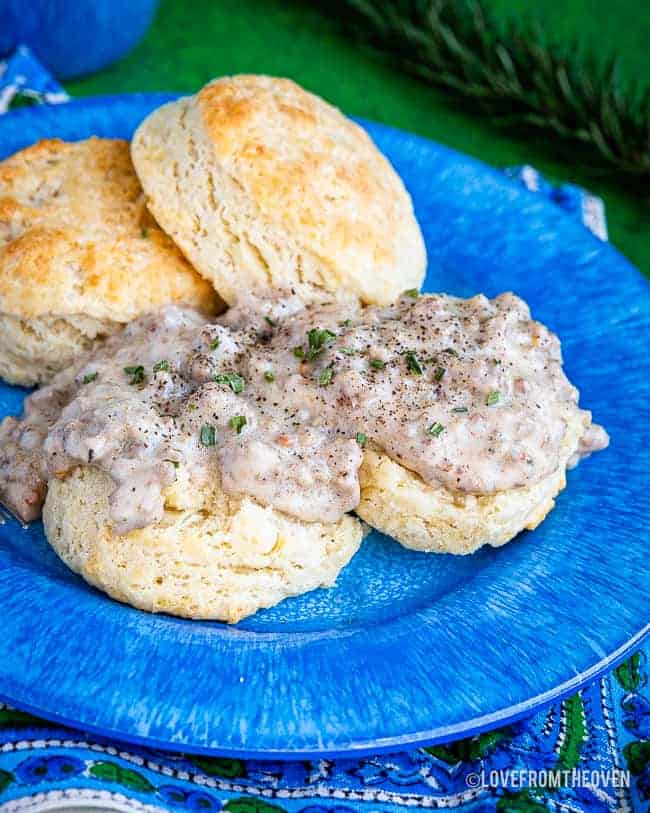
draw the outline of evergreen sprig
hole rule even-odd
[[[396,63],[400,68],[469,102],[473,109],[490,116],[500,125],[514,125],[552,132],[586,162],[591,169],[611,170],[644,180],[650,175],[650,85],[642,86],[636,81],[622,82],[616,59],[605,60],[581,47],[561,48],[548,43],[544,32],[538,23],[519,17],[499,26],[480,0],[344,0],[343,5],[333,4],[338,10],[345,7],[343,22],[360,38]]]

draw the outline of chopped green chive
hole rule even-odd
[[[434,437],[438,437],[444,430],[445,427],[439,422],[435,421],[428,429],[426,433]]]
[[[347,347],[341,347],[340,349],[343,354],[350,356],[355,355],[356,351],[352,348],[345,346]]]
[[[122,368],[126,374],[131,376],[131,381],[129,382],[131,385],[135,385],[143,383],[146,379],[144,368],[141,364],[136,366],[129,366]]]
[[[406,356],[407,366],[410,371],[418,375],[422,375],[422,368],[417,358],[416,354],[412,351],[407,351]]]
[[[237,434],[240,434],[247,422],[246,416],[241,415],[237,415],[232,417],[229,421],[229,425],[232,429],[236,430]]]
[[[311,350],[318,350],[327,342],[335,338],[335,334],[326,329],[321,329],[315,328],[308,331],[308,342]]]
[[[458,357],[459,357],[459,353],[453,348],[449,347],[449,348],[444,349],[443,353],[444,352],[453,356]]]
[[[197,407],[196,403],[192,402],[191,401],[188,405],[188,410],[190,411],[194,411],[198,408]]]
[[[84,376],[83,380],[83,384],[88,384],[96,380],[98,373],[96,370],[95,372],[89,373]]]
[[[141,237],[144,239],[148,238],[148,228],[146,227],[142,227],[141,230]]]
[[[434,379],[437,381],[441,381],[441,380],[444,376],[446,372],[446,368],[438,366],[435,370],[434,375]]]
[[[164,463],[165,462],[166,462],[170,464],[176,469],[178,469],[180,464],[179,462],[171,459],[165,459]]]
[[[236,373],[225,373],[221,374],[215,375],[213,380],[217,383],[228,385],[235,394],[239,394],[244,390],[245,382],[242,376]]]
[[[361,432],[357,432],[356,436],[356,440],[359,445],[363,448],[366,444],[367,441],[367,437],[365,433]]]
[[[456,407],[451,410],[454,413],[465,413],[469,412],[467,407],[464,407],[460,406],[462,407]]]
[[[311,360],[321,353],[326,345],[336,338],[336,334],[326,329],[321,329],[315,328],[308,331],[308,337],[309,351],[307,357],[310,361]]]
[[[156,373],[162,371],[169,372],[171,368],[168,360],[164,359],[156,363],[153,367],[153,372]]]
[[[348,318],[338,323],[342,327],[350,327],[351,323],[351,319]]]
[[[267,322],[269,326],[274,327],[277,325],[277,322],[269,316],[265,316],[264,318],[266,322]]]
[[[500,391],[491,391],[488,395],[486,399],[486,405],[491,406],[497,404],[500,400]]]
[[[336,338],[336,334],[326,329],[313,328],[308,331],[308,348],[306,352],[303,347],[298,346],[293,349],[293,354],[298,358],[305,359],[311,362],[322,353],[326,345]]]
[[[371,359],[370,364],[371,368],[379,370],[380,369],[384,369],[386,365],[385,362],[380,359]]]
[[[202,445],[207,447],[214,446],[216,442],[216,430],[214,426],[208,424],[204,424],[200,431],[200,440]]]
[[[408,289],[403,292],[403,296],[406,296],[411,298],[416,299],[420,296],[419,291],[416,287],[412,289]]]
[[[330,384],[332,380],[334,371],[332,366],[329,366],[323,369],[319,377],[319,381],[320,385],[325,386]]]
[[[212,351],[216,350],[219,347],[220,341],[219,337],[215,337],[217,338],[212,339],[209,345],[209,349]]]
[[[268,382],[272,382],[275,380],[275,376],[273,372],[269,370],[268,370],[264,372],[264,379]]]

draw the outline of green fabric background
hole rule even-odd
[[[105,71],[66,85],[73,96],[148,90],[194,91],[214,76],[240,72],[261,72],[288,76],[342,108],[345,112],[373,119],[427,136],[498,166],[531,163],[555,181],[571,181],[590,188],[606,200],[611,241],[646,273],[650,274],[650,188],[645,196],[627,189],[624,181],[598,178],[557,157],[549,150],[547,134],[525,138],[508,135],[486,120],[473,115],[443,95],[381,63],[340,34],[330,18],[306,2],[283,2],[279,0],[163,0],[155,23],[142,43],[128,56]],[[538,17],[552,39],[562,44],[579,37],[586,47],[620,55],[623,76],[650,82],[650,6],[638,0],[540,0],[534,3],[511,0],[490,0],[490,4],[500,19],[523,10]],[[333,18],[337,3],[331,2]]]

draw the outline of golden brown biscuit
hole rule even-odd
[[[198,275],[146,210],[142,191],[132,166],[127,141],[92,138],[72,144],[55,139],[42,141],[0,162],[0,375],[12,383],[31,384],[46,382],[83,350],[88,348],[96,337],[105,335],[141,314],[170,303],[187,304],[212,314],[222,305],[209,284]]]
[[[364,131],[335,108],[286,79],[243,75],[214,80],[194,96],[167,104],[150,115],[139,127],[132,142],[133,161],[155,218],[227,302],[232,302],[238,291],[254,288],[290,288],[308,300],[333,292],[349,293],[367,303],[389,304],[404,290],[421,286],[427,262],[424,245],[409,196],[395,171]]]
[[[177,482],[166,491],[165,513],[161,521],[118,537],[111,530],[108,498],[115,485],[107,474],[90,466],[74,469],[63,479],[50,481],[43,513],[45,531],[50,544],[66,564],[90,583],[118,600],[149,612],[164,612],[189,618],[221,620],[234,623],[262,608],[271,607],[287,597],[334,584],[338,574],[358,550],[362,537],[361,522],[347,514],[335,523],[304,523],[251,500],[228,498],[216,484],[208,493],[189,488],[186,475],[179,469]]]
[[[426,552],[468,554],[487,544],[496,547],[508,542],[524,529],[533,530],[555,506],[554,498],[566,485],[565,473],[568,462],[576,451],[585,427],[579,418],[567,428],[557,471],[534,485],[485,495],[455,494],[443,487],[434,487],[427,484],[417,475],[386,456],[371,450],[365,452],[360,474],[361,498],[356,513],[372,527],[391,536],[407,548]]]

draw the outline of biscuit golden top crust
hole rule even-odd
[[[80,314],[124,323],[143,313],[170,303],[186,304],[213,313],[220,303],[210,285],[198,275],[146,210],[143,193],[131,162],[128,142],[95,137],[71,144],[57,139],[41,141],[0,163],[0,311],[23,318]]]
[[[313,229],[312,238],[319,238],[323,255],[331,249],[330,237],[336,237],[338,243],[361,242],[369,236],[372,222],[383,221],[400,214],[411,214],[400,182],[363,129],[344,116],[336,109],[289,80],[258,76],[239,76],[218,80],[204,87],[197,96],[204,123],[221,165],[230,170],[246,188],[266,216],[281,220],[287,228]],[[378,262],[391,250],[388,234],[375,226],[371,229],[380,239],[376,249]],[[349,205],[359,205],[359,211],[349,212]],[[393,203],[386,211],[387,200]]]
[[[404,290],[421,286],[426,266],[426,251],[409,195],[397,173],[363,130],[331,105],[287,79],[242,75],[214,80],[195,95],[167,104],[152,113],[139,127],[132,141],[132,156],[152,212],[200,272],[230,304],[242,289],[282,288],[297,291],[307,302],[338,292],[371,304],[390,304]]]
[[[396,233],[415,243],[420,255],[412,259],[424,270],[425,257],[417,225],[413,220],[412,205],[400,179],[384,156],[378,151],[365,131],[332,106],[289,80],[255,75],[242,75],[217,80],[204,87],[197,96],[204,123],[221,165],[245,188],[264,216],[298,238],[320,257],[336,266],[354,261],[355,255],[371,253],[373,266],[397,265],[399,261]],[[409,226],[409,235],[402,234],[405,219]]]

